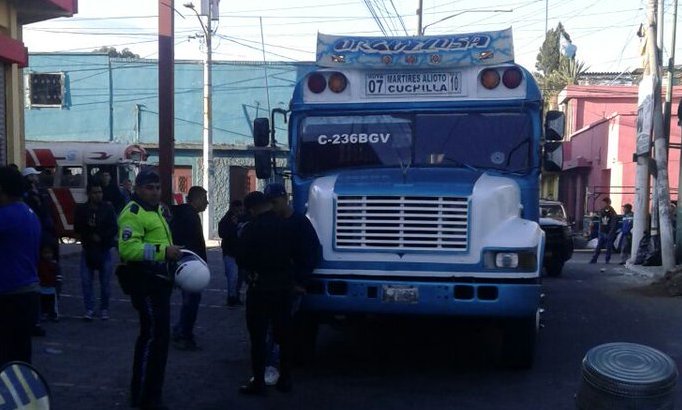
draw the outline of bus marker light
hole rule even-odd
[[[328,83],[329,88],[332,92],[337,93],[341,93],[346,89],[347,85],[347,78],[342,74],[337,72],[333,72],[329,78]]]
[[[486,69],[482,71],[480,79],[481,84],[487,89],[494,89],[499,85],[500,81],[500,76],[496,69]]]
[[[319,73],[312,73],[308,78],[308,87],[312,93],[318,94],[324,91],[326,87],[326,81],[323,75]]]
[[[332,55],[331,58],[332,62],[339,63],[344,63],[346,62],[345,57],[345,55]]]
[[[489,59],[494,57],[494,52],[490,51],[484,51],[479,54],[479,60],[484,60]]]
[[[436,54],[432,55],[431,54],[430,59],[431,63],[437,64],[441,62],[441,56],[439,55],[434,55]]]
[[[510,68],[506,69],[503,75],[503,84],[509,89],[514,89],[518,87],[521,83],[523,78],[521,71],[517,68]]]

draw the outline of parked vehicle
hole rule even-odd
[[[560,275],[565,263],[572,257],[574,246],[572,231],[565,209],[562,203],[558,201],[540,200],[540,217],[539,222],[540,226],[545,233],[545,247],[544,252],[543,265],[548,276],[555,277]]]
[[[50,200],[50,208],[57,234],[61,238],[74,238],[74,211],[76,204],[87,201],[86,188],[89,179],[100,171],[107,171],[117,185],[125,178],[134,180],[138,167],[146,161],[146,151],[139,145],[118,144],[110,143],[35,142],[26,144],[26,165],[40,170],[40,185],[46,190]]]
[[[510,30],[474,34],[392,38],[337,37],[318,35],[318,69],[297,83],[289,111],[275,109],[270,118],[257,118],[254,123],[254,146],[271,148],[255,152],[257,178],[270,178],[273,164],[274,132],[282,126],[274,123],[275,114],[283,115],[288,123],[289,161],[294,208],[309,217],[322,243],[322,260],[313,274],[302,307],[320,316],[376,314],[446,315],[495,319],[503,324],[503,359],[508,365],[526,367],[532,364],[538,321],[541,287],[543,233],[539,225],[539,169],[560,170],[564,114],[548,110],[543,124],[543,105],[539,88],[531,73],[514,63]]]

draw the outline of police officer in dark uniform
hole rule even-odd
[[[171,233],[164,216],[165,209],[159,205],[160,197],[160,178],[156,172],[148,169],[140,172],[135,181],[135,192],[119,217],[119,238],[118,247],[121,260],[124,264],[117,270],[123,291],[130,295],[133,307],[139,312],[140,330],[136,343],[131,384],[131,405],[146,410],[167,410],[161,399],[170,335],[170,299],[172,284],[166,262],[180,259],[181,254],[180,247],[173,245]]]
[[[236,262],[250,273],[246,304],[246,319],[251,341],[251,353],[253,380],[239,389],[240,393],[248,395],[264,395],[266,391],[264,377],[267,351],[266,342],[268,326],[272,326],[274,335],[280,346],[280,376],[275,388],[282,392],[290,392],[292,387],[291,378],[291,297],[294,286],[294,273],[293,260],[297,251],[295,238],[291,226],[275,214],[269,201],[262,192],[255,191],[248,194],[243,201],[245,209],[253,216],[253,220],[244,227],[240,236]]]

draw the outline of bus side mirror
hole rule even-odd
[[[271,151],[264,149],[262,150],[257,150],[254,155],[256,175],[258,179],[268,179],[271,177],[272,169]]]
[[[549,141],[558,141],[562,140],[564,135],[565,129],[565,114],[560,111],[548,111],[545,117],[545,139]]]
[[[563,168],[563,144],[560,142],[549,142],[544,144],[544,156],[543,167],[545,171],[550,172],[561,172]]]
[[[265,147],[269,146],[270,142],[270,129],[269,122],[268,118],[255,118],[253,125],[253,133],[254,145],[257,147]]]

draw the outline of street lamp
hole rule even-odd
[[[455,17],[467,13],[488,13],[509,12],[513,12],[513,10],[504,9],[500,10],[492,9],[494,10],[467,10],[456,13],[440,19],[432,23],[425,25],[420,31],[420,35],[424,35],[425,29],[436,24]],[[421,13],[421,8],[420,11]]]
[[[204,35],[206,47],[206,52],[204,57],[203,84],[203,171],[202,186],[207,192],[208,205],[206,209],[203,213],[203,234],[205,239],[208,240],[212,232],[214,196],[214,179],[215,173],[213,161],[213,151],[212,109],[212,81],[211,66],[212,62],[211,27],[211,8],[207,10],[207,16],[205,25],[192,2],[184,3],[184,6],[194,11],[201,25]]]

